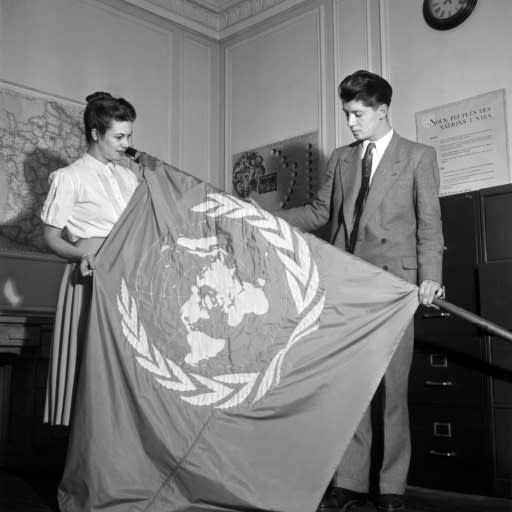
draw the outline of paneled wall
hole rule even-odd
[[[335,72],[334,80],[332,87],[334,92],[343,78],[359,69],[366,69],[381,74],[381,43],[379,2],[375,0],[333,0],[334,48],[334,60],[333,65]],[[337,94],[334,105],[336,114],[336,147],[347,144],[354,140],[346,125],[345,117],[339,98]]]
[[[219,43],[117,0],[0,0],[0,80],[60,97],[82,102],[89,93],[100,90],[124,97],[133,103],[138,115],[134,132],[134,145],[199,177],[218,186],[224,185],[219,181],[220,160],[218,63]],[[8,287],[15,289],[22,299],[19,308],[50,310],[56,299],[56,287],[48,288],[48,281],[59,275],[55,263],[45,258],[27,256],[17,259],[0,254],[0,306],[9,304],[3,291]],[[41,304],[41,290],[49,291]]]
[[[394,127],[404,136],[415,139],[416,135],[414,113],[418,111],[505,87],[507,97],[512,83],[512,67],[508,64],[511,55],[512,41],[509,22],[512,18],[512,3],[508,0],[479,1],[474,11],[466,21],[454,29],[443,31],[432,30],[422,18],[422,0],[380,0],[381,10],[380,23],[382,34],[382,72],[391,82],[395,90],[393,105],[391,110]],[[506,118],[510,127],[512,119],[511,101],[507,101]],[[509,155],[511,142],[509,138]]]
[[[422,18],[422,0],[309,0],[219,42],[117,0],[0,0],[0,79],[81,101],[89,92],[101,89],[124,95],[134,103],[139,113],[134,140],[139,147],[223,188],[230,182],[232,154],[318,129],[323,157],[327,157],[335,146],[352,142],[335,90],[341,78],[362,67],[382,74],[391,81],[395,91],[391,110],[392,124],[401,135],[416,139],[414,115],[417,111],[499,88],[507,89],[512,81],[512,69],[506,61],[511,42],[507,22],[512,16],[512,3],[508,0],[480,1],[470,18],[457,28],[442,32],[431,29]],[[506,117],[510,123],[512,111],[508,100]]]
[[[314,1],[258,25],[221,43],[222,61],[221,71],[225,94],[225,149],[226,189],[230,190],[230,168],[232,164],[232,156],[238,152],[317,130],[319,131],[319,143],[324,152],[330,152],[334,146],[334,113],[332,33],[332,3],[327,1]]]
[[[127,10],[121,2],[101,2],[93,0],[0,0],[0,79],[79,101],[84,101],[86,95],[97,90],[105,90],[125,97],[134,103],[138,114],[134,141],[141,148],[158,157],[178,164],[182,162],[189,172],[214,181],[217,174],[218,156],[216,132],[212,127],[218,124],[218,103],[214,101],[218,97],[217,75],[218,43],[160,19],[156,22],[153,17],[133,7]],[[199,110],[202,114],[201,123],[196,122]],[[198,152],[197,147],[206,148]]]

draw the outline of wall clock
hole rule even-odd
[[[453,28],[459,25],[468,18],[476,6],[477,0],[424,0],[423,7],[423,15],[428,25],[437,30],[445,30]]]

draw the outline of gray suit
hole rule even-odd
[[[442,281],[442,263],[443,241],[439,200],[439,174],[434,148],[406,140],[395,133],[375,172],[360,221],[354,254],[361,258],[410,282],[419,283],[425,280]],[[309,205],[275,212],[290,223],[306,231],[312,231],[329,222],[329,242],[342,249],[346,249],[352,228],[354,207],[361,181],[361,142],[335,149],[329,161],[320,190]],[[380,493],[404,494],[410,457],[410,443],[407,401],[407,386],[413,348],[412,322],[399,345],[383,380],[385,397],[383,402],[384,440],[383,462],[380,474]],[[363,493],[368,490],[371,438],[370,414],[368,409],[338,468],[335,485]]]

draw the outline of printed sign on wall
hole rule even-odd
[[[438,159],[441,180],[440,195],[444,196],[510,183],[508,160],[508,144],[506,124],[505,90],[501,89],[456,102],[422,111],[416,113],[417,141],[435,147]]]

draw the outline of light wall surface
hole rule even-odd
[[[321,150],[332,150],[334,141],[333,124],[334,120],[332,80],[332,3],[315,1],[306,3],[302,6],[258,25],[221,43],[223,64],[224,95],[226,190],[231,191],[230,177],[233,154],[246,150],[318,130]]]
[[[508,0],[479,1],[470,17],[463,23],[454,29],[443,31],[434,30],[425,23],[422,14],[422,0],[384,0],[381,21],[384,35],[383,42],[383,74],[390,80],[395,92],[391,111],[393,124],[401,135],[416,140],[415,112],[504,88],[508,97],[512,80],[512,67],[510,63],[512,55],[512,40],[510,28],[512,17],[512,3]],[[506,117],[509,134],[512,121],[511,101],[507,101]],[[511,149],[509,136],[509,156]]]
[[[512,82],[512,68],[509,64],[512,44],[509,27],[512,16],[512,2],[506,0],[480,1],[469,18],[458,27],[445,31],[434,30],[422,19],[423,0],[331,0],[324,2],[312,0],[221,42],[222,78],[225,82],[225,140],[224,149],[226,177],[229,178],[231,156],[239,151],[317,128],[321,131],[324,156],[328,156],[333,147],[352,142],[336,91],[337,85],[347,75],[359,69],[366,69],[381,74],[390,81],[394,89],[391,117],[394,128],[406,138],[416,139],[415,112],[503,88],[507,96]],[[512,119],[511,101],[506,101],[506,119],[509,127]],[[316,52],[319,65],[315,70],[312,60]]]
[[[505,87],[507,97],[512,82],[510,22],[512,7],[510,0],[479,1],[473,14],[458,28],[439,32],[427,26],[422,15],[422,0],[308,0],[219,42],[117,0],[0,0],[0,80],[81,102],[92,91],[105,90],[133,101],[138,113],[134,141],[137,146],[217,186],[229,189],[232,156],[241,151],[318,130],[324,161],[336,146],[352,142],[336,91],[340,79],[358,69],[369,69],[389,79],[395,91],[390,115],[395,129],[406,138],[416,139],[415,112]],[[510,127],[512,118],[511,101],[507,101],[506,119]]]
[[[118,0],[0,0],[0,81],[85,104],[85,97],[95,91],[106,91],[129,100],[137,110],[133,143],[137,148],[173,164],[198,177],[219,186],[220,162],[218,59],[219,51],[218,42],[145,13]],[[18,258],[11,253],[0,254],[0,308],[48,311],[55,307],[61,269],[55,260],[41,253],[21,253]]]
[[[187,171],[214,182],[218,171],[218,144],[215,140],[217,131],[211,128],[218,125],[218,106],[212,101],[218,90],[212,70],[218,54],[218,43],[170,25],[158,25],[121,9],[93,0],[0,0],[0,79],[44,92],[82,102],[89,93],[99,90],[111,92],[114,96],[122,96],[132,102],[138,113],[133,142],[141,149],[176,165],[184,164]],[[202,112],[200,124],[197,115],[198,110]],[[198,152],[197,147],[207,148]]]

